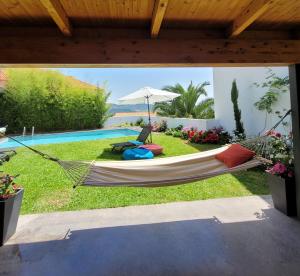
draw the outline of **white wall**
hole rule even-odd
[[[232,81],[236,78],[239,94],[238,103],[242,113],[242,119],[247,135],[256,135],[264,129],[265,121],[265,112],[258,111],[254,105],[254,103],[259,100],[259,98],[265,94],[266,90],[265,88],[257,88],[253,83],[259,83],[263,82],[268,74],[268,69],[261,67],[236,67],[232,68],[214,68],[213,71],[214,93],[215,101],[215,116],[223,127],[228,131],[231,132],[235,129],[235,122],[233,112],[233,106],[231,100],[231,93]],[[290,94],[287,92],[279,98],[278,104],[273,109],[281,111],[285,108],[290,109]],[[282,77],[288,75],[288,67],[273,67],[272,69],[277,75]],[[279,119],[276,115],[268,116],[266,127],[266,130],[273,126]],[[291,127],[279,127],[278,131],[283,132],[287,132]]]
[[[200,119],[178,118],[173,118],[156,116],[152,116],[151,118],[152,122],[161,122],[162,120],[166,120],[169,128],[174,128],[180,125],[182,125],[185,127],[194,127],[200,130],[206,130],[211,129],[211,128],[220,126],[218,120],[212,119]],[[146,116],[123,116],[121,117],[112,117],[107,120],[104,125],[104,127],[111,127],[118,126],[124,123],[135,123],[139,118],[143,118],[145,122],[148,122],[148,117]]]

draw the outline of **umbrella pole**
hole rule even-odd
[[[150,109],[149,100],[149,96],[146,96],[147,101],[148,113],[149,127],[151,128],[150,131],[150,141],[152,144],[152,129],[151,122]]]

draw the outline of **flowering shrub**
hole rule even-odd
[[[1,173],[0,174],[0,200],[4,200],[8,198],[13,196],[20,188],[15,184],[14,179],[18,176],[12,176],[7,174]]]
[[[273,130],[269,131],[265,134],[271,137],[280,138],[282,137],[281,133],[277,132]]]
[[[194,134],[197,130],[196,128],[190,127],[184,127],[184,129],[183,127],[181,131],[182,133],[182,138],[188,140],[186,139],[191,139],[194,135]]]
[[[294,157],[293,152],[292,137],[291,135],[287,136],[274,131],[271,131],[266,134],[271,137],[269,148],[270,154],[269,152],[270,158],[274,165],[267,168],[266,172],[283,177],[283,178],[292,177],[294,176]]]
[[[206,131],[200,130],[199,131],[195,128],[183,128],[182,133],[182,137],[194,143],[198,143],[223,144],[230,143],[231,137],[228,133],[228,132],[224,131],[223,128],[214,128]]]
[[[230,142],[231,140],[231,136],[227,133],[229,132],[224,131],[223,128],[215,128],[205,131],[192,127],[184,127],[183,129],[181,125],[179,129],[179,127],[174,129],[169,129],[164,133],[167,135],[172,135],[175,137],[180,137],[193,143],[214,144],[225,144]]]
[[[271,174],[280,176],[284,178],[290,177],[288,178],[290,178],[294,176],[294,174],[293,170],[282,163],[281,162],[277,162],[275,165],[266,170],[266,172],[271,173]]]

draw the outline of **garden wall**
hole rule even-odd
[[[206,130],[211,129],[211,128],[220,126],[219,121],[214,119],[201,119],[179,118],[173,118],[156,116],[152,116],[151,118],[152,122],[160,122],[163,120],[167,121],[168,127],[169,128],[174,128],[180,125],[183,125],[183,127],[194,127],[200,130]],[[114,117],[107,118],[109,119],[104,123],[104,127],[112,127],[119,126],[126,123],[135,123],[139,118],[143,118],[144,122],[148,122],[148,117],[146,116],[122,116],[118,117],[114,116]]]
[[[247,135],[254,136],[271,128],[279,119],[276,114],[268,115],[266,118],[266,113],[258,110],[254,105],[266,92],[266,88],[257,88],[254,84],[255,82],[260,83],[265,82],[268,75],[268,68],[258,67],[247,68],[245,67],[241,68],[235,67],[231,68],[225,67],[227,68],[213,68],[213,75],[215,106],[215,117],[226,130],[231,133],[235,128],[235,123],[233,111],[233,106],[231,100],[231,93],[232,81],[236,79],[239,96],[238,101],[241,114],[245,129]],[[283,109],[290,109],[290,93],[288,92],[280,96],[278,102],[273,109],[274,111],[278,110],[284,113]],[[288,76],[288,67],[271,67],[272,70],[276,75],[281,77]],[[281,125],[277,130],[282,133],[290,132],[291,126],[284,127]],[[286,123],[289,123],[289,117]]]

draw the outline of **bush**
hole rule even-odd
[[[195,128],[191,127],[186,127],[188,128],[184,128],[180,131],[176,130],[172,132],[180,132],[181,137],[184,139],[188,140],[193,143],[198,143],[205,144],[209,143],[210,144],[225,144],[230,142],[232,138],[229,134],[229,133],[223,130],[223,128],[215,128],[205,131],[199,131]],[[176,136],[174,137],[179,137],[177,133],[175,134]]]
[[[154,122],[152,129],[153,132],[165,132],[167,129],[167,121],[163,120],[160,123]]]
[[[173,134],[173,133],[172,129],[167,129],[165,132],[166,135],[172,136]]]
[[[143,118],[139,118],[136,122],[135,125],[138,126],[143,127],[147,124],[145,123]]]
[[[36,131],[75,130],[102,127],[108,116],[109,105],[107,103],[108,94],[102,89],[83,83],[72,78],[67,77],[56,71],[36,69],[7,69],[8,81],[5,90],[0,96],[0,124],[4,125],[8,124],[8,132],[20,132],[24,126],[28,128],[35,126]]]
[[[181,131],[183,129],[183,125],[180,125],[176,127],[175,130]]]
[[[173,137],[182,137],[181,131],[177,130],[174,130],[172,133]]]
[[[182,132],[179,130],[177,130],[174,128],[170,129],[167,129],[165,132],[165,134],[170,136],[177,137],[182,137]]]
[[[159,127],[160,132],[165,132],[168,127],[167,125],[167,121],[166,120],[162,120],[160,124],[160,129]]]

